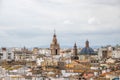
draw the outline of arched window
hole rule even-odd
[[[57,56],[57,50],[56,48],[55,53]]]

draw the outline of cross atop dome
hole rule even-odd
[[[56,30],[54,28],[54,37],[56,37]]]

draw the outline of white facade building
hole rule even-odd
[[[98,53],[98,57],[99,59],[104,58],[111,58],[109,57],[114,58],[120,58],[120,47],[114,46],[116,47],[109,46],[105,46],[107,47],[99,48]]]
[[[0,51],[0,60],[14,60],[14,53],[10,48],[9,50],[5,48],[1,48]]]
[[[39,49],[39,54],[51,55],[49,54],[51,53],[50,49],[45,49],[47,48],[43,49]]]
[[[104,50],[104,52],[108,50],[105,48],[99,48],[98,53],[98,57],[100,60],[103,56],[103,52]],[[107,55],[107,51],[106,53],[104,53],[105,54]]]
[[[112,54],[112,58],[120,58],[120,50],[114,50]]]
[[[107,46],[105,47],[99,48],[98,53],[98,57],[99,59],[103,58],[107,58],[112,57],[113,49],[113,47],[111,46]]]

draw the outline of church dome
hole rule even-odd
[[[85,44],[87,45],[78,53],[81,55],[95,55],[95,53],[93,49],[89,47],[89,41],[87,40]]]
[[[84,48],[80,51],[81,56],[82,55],[94,55],[95,53],[93,49],[89,47],[86,47]]]

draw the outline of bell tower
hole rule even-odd
[[[76,57],[77,55],[77,47],[76,43],[74,44],[73,53]]]
[[[51,44],[50,45],[51,55],[59,55],[60,53],[60,46],[58,42],[57,43],[57,39],[55,31],[54,32],[53,39]]]
[[[73,56],[71,56],[71,59],[74,60],[78,60],[79,58],[77,54],[77,46],[75,42],[73,49]]]

